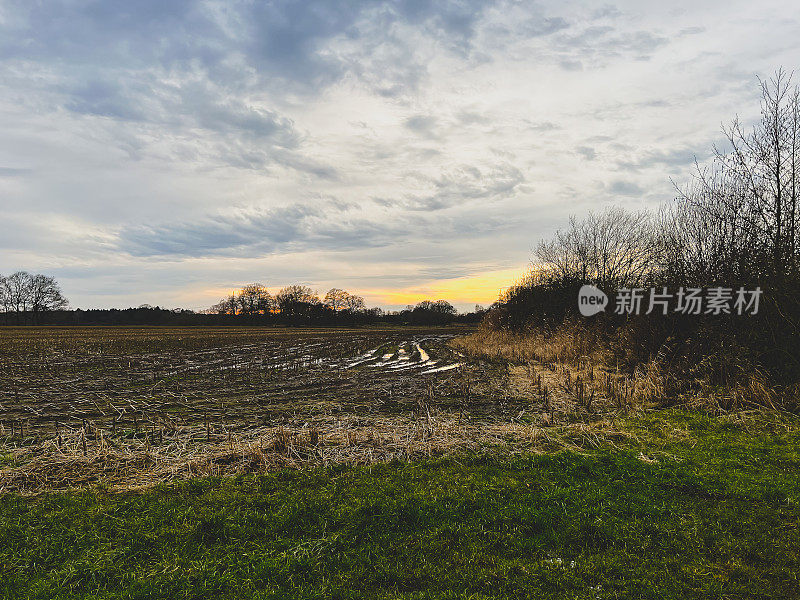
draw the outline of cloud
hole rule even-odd
[[[190,223],[168,223],[152,226],[142,225],[124,228],[119,235],[118,249],[135,256],[192,256],[229,255],[245,248],[250,255],[254,252],[265,254],[296,241],[305,235],[308,221],[322,212],[318,208],[295,205],[286,207],[250,213],[218,214]]]
[[[627,196],[640,196],[644,194],[644,189],[636,183],[628,181],[618,180],[614,180],[608,187],[609,192],[613,194]]]
[[[27,174],[31,172],[31,169],[26,168],[8,167],[4,167],[0,166],[0,177],[14,177]]]
[[[433,138],[436,136],[434,131],[438,121],[436,117],[428,115],[416,115],[406,119],[404,123],[405,127],[414,132],[424,137]]]
[[[525,179],[523,173],[510,163],[500,163],[491,167],[482,169],[471,165],[463,165],[437,177],[420,176],[420,179],[424,186],[432,190],[427,193],[407,195],[403,198],[392,203],[414,211],[437,211],[479,200],[489,200],[506,198],[514,194],[515,190]]]
[[[682,148],[675,148],[668,150],[654,150],[645,152],[628,159],[622,159],[617,161],[618,169],[632,172],[637,172],[643,169],[647,169],[657,167],[666,167],[670,168],[679,167],[687,167],[693,164],[697,156],[708,156],[709,148],[699,151],[684,147]]]
[[[419,85],[427,67],[401,32],[415,27],[421,34],[459,55],[469,53],[484,3],[455,1],[431,4],[408,0],[382,2],[317,0],[223,4],[185,0],[166,3],[149,0],[133,3],[116,0],[76,3],[58,0],[46,5],[11,1],[0,24],[0,56],[8,65],[36,73],[34,80],[18,76],[14,84],[28,87],[21,101],[100,120],[97,124],[108,140],[137,160],[149,156],[181,162],[188,154],[209,164],[260,170],[276,165],[326,179],[337,177],[337,168],[311,155],[303,145],[304,136],[282,107],[287,92],[311,98],[347,76],[355,76],[388,98],[413,91]],[[422,135],[432,136],[432,130],[412,118],[407,125]]]
[[[485,237],[507,229],[514,221],[513,215],[492,215],[464,212],[456,216],[438,216],[434,213],[420,215],[418,211],[444,208],[450,199],[479,198],[488,198],[512,188],[512,184],[496,178],[484,187],[469,187],[475,185],[450,179],[449,183],[437,182],[441,187],[456,186],[441,193],[439,197],[419,200],[411,207],[408,200],[401,202],[374,199],[375,203],[391,209],[391,213],[370,214],[362,211],[358,205],[349,204],[333,197],[319,198],[312,204],[297,203],[270,209],[233,210],[228,213],[216,212],[189,221],[163,222],[158,224],[125,226],[117,232],[113,244],[116,249],[131,256],[164,259],[214,257],[232,257],[249,258],[279,253],[326,250],[334,252],[359,251],[371,248],[405,245],[403,253],[396,256],[397,260],[414,260],[407,243],[439,240],[443,236],[464,236]],[[479,180],[481,171],[466,169],[468,179]]]
[[[571,28],[561,32],[554,37],[553,51],[558,58],[559,65],[566,70],[582,70],[588,66],[597,67],[628,57],[637,60],[649,60],[658,49],[669,44],[669,38],[647,29],[631,30],[622,29],[616,22],[621,13],[614,11],[605,11],[582,28]]]
[[[615,200],[653,207],[673,194],[671,180],[688,175],[694,155],[703,160],[719,134],[719,123],[739,113],[745,123],[758,115],[758,92],[753,73],[766,75],[778,64],[792,64],[800,47],[794,28],[800,9],[768,0],[766,8],[739,0],[701,5],[618,2],[612,5],[504,0],[378,0],[240,1],[6,0],[0,16],[0,264],[64,275],[73,304],[173,304],[199,291],[260,279],[290,283],[294,279],[356,288],[417,290],[426,280],[467,277],[526,264],[533,244],[562,225],[567,217]]]
[[[597,154],[594,148],[586,146],[580,146],[576,148],[576,152],[580,155],[587,160],[594,160],[597,158]]]
[[[277,252],[290,252],[323,249],[335,251],[366,248],[389,243],[404,231],[401,223],[390,224],[350,213],[348,205],[335,199],[321,199],[313,204],[294,204],[271,209],[240,210],[210,215],[192,221],[125,227],[118,233],[117,246],[119,250],[138,257],[204,257],[211,256],[246,257],[261,256]]]

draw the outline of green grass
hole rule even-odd
[[[0,595],[10,598],[795,598],[800,597],[800,489],[797,420],[773,417],[739,423],[672,410],[630,419],[626,426],[639,440],[585,454],[568,452],[507,458],[496,455],[475,455],[421,462],[294,471],[224,480],[196,480],[136,494],[111,495],[95,490],[27,499],[9,495],[0,498]]]

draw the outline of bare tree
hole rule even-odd
[[[321,303],[317,293],[307,286],[297,285],[291,285],[283,288],[274,296],[270,295],[267,289],[262,284],[254,283],[245,286],[238,292],[232,294],[211,307],[206,312],[212,314],[241,314],[245,315],[260,314],[270,314],[279,310],[284,316],[293,316],[308,313],[311,308]],[[327,292],[322,304],[337,312],[346,310],[354,313],[364,311],[366,306],[363,298],[338,288],[333,288]]]
[[[419,324],[445,324],[451,322],[457,311],[450,303],[444,300],[439,300],[433,301],[427,300],[423,300],[413,307],[410,311],[409,317],[412,323]]]
[[[272,297],[264,286],[258,283],[253,283],[244,286],[237,296],[237,303],[242,314],[252,315],[253,314],[269,314],[274,309],[274,301]]]
[[[291,285],[281,289],[275,297],[276,302],[281,314],[292,316],[307,312],[310,307],[319,303],[319,299],[317,293],[307,286],[297,285]]]
[[[363,311],[366,307],[363,297],[352,294],[344,290],[337,288],[332,288],[327,292],[323,301],[324,305],[330,308],[335,312],[346,310],[354,313],[356,312]]]
[[[352,294],[348,294],[345,300],[345,308],[352,313],[361,312],[366,310],[366,304],[364,298],[360,296]]]
[[[546,274],[561,280],[588,282],[608,288],[638,285],[649,276],[657,251],[655,228],[650,215],[645,212],[631,213],[614,206],[599,214],[590,212],[582,221],[571,216],[569,228],[565,231],[558,231],[553,240],[540,243],[536,250],[536,255]]]
[[[22,313],[26,312],[29,306],[29,293],[32,277],[29,272],[18,271],[5,278],[9,296],[9,302],[18,319]]]
[[[457,311],[453,305],[449,302],[445,300],[437,300],[432,303],[432,307],[431,307],[433,311],[443,315],[455,315]]]
[[[6,277],[0,276],[0,306],[5,314],[5,320],[7,324],[9,313],[14,313],[17,323],[20,323],[27,313],[32,313],[34,323],[38,323],[42,312],[67,308],[68,303],[64,297],[59,285],[53,277],[40,274],[34,275],[24,271],[18,271]]]
[[[348,299],[350,294],[344,290],[337,288],[331,288],[326,294],[323,301],[324,305],[330,308],[335,312],[337,312],[346,308]]]
[[[12,311],[11,294],[7,279],[5,276],[0,275],[0,308],[4,315],[4,320],[5,324],[8,324],[8,319],[9,315]]]
[[[4,311],[10,312],[10,295],[8,289],[7,278],[0,273],[0,305]]]
[[[16,323],[20,324],[22,319],[30,304],[29,300],[31,281],[32,277],[30,273],[22,271],[18,271],[6,277],[5,282],[7,300],[8,304],[15,315]]]
[[[800,186],[800,90],[791,84],[792,75],[781,69],[769,80],[760,80],[762,98],[760,120],[748,131],[736,117],[730,126],[723,128],[729,147],[724,149],[715,148],[713,163],[705,168],[698,166],[694,183],[685,190],[681,190],[678,203],[684,205],[677,211],[680,222],[690,226],[695,239],[681,239],[685,262],[698,259],[710,278],[780,279],[798,273],[798,193]],[[709,254],[720,252],[716,265]]]
[[[279,303],[284,302],[302,302],[312,304],[320,303],[319,302],[318,294],[309,287],[301,285],[290,285],[281,289],[276,296]]]
[[[226,298],[204,310],[200,313],[207,314],[231,314],[230,309],[230,304],[228,298]]]
[[[34,317],[34,322],[38,323],[41,313],[45,311],[60,310],[66,308],[68,303],[64,297],[59,285],[53,277],[38,274],[30,277],[28,281],[28,294],[30,306]]]

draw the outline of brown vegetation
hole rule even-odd
[[[448,345],[462,331],[437,329],[307,330],[164,328],[8,328],[0,331],[0,491],[30,492],[97,484],[113,489],[128,489],[200,475],[222,475],[312,464],[361,463],[493,448],[508,452],[589,447],[601,440],[624,436],[614,417],[631,406],[614,401],[615,385],[592,388],[591,375],[546,364],[506,364],[493,355],[463,357],[474,338]],[[420,350],[399,352],[405,340],[407,349],[418,343]]]
[[[673,357],[665,353],[634,363],[627,361],[623,350],[630,342],[630,332],[624,329],[605,330],[600,327],[588,327],[579,322],[571,321],[551,330],[533,330],[524,332],[498,331],[485,326],[475,333],[453,341],[452,345],[462,352],[488,360],[500,360],[527,367],[529,374],[542,369],[558,375],[555,388],[552,384],[547,390],[562,389],[572,393],[579,405],[587,402],[593,406],[604,401],[620,408],[636,408],[679,405],[715,411],[733,411],[759,407],[795,410],[798,390],[796,386],[778,387],[759,369],[730,363],[712,379],[707,371],[710,361],[698,361],[696,368],[691,369],[686,366],[694,357],[684,356],[682,361],[672,362]]]
[[[693,184],[680,191],[677,199],[656,214],[629,213],[617,207],[570,221],[568,228],[538,246],[535,265],[527,277],[508,289],[484,321],[484,330],[473,343],[475,352],[561,363],[584,361],[625,376],[627,387],[666,403],[711,403],[730,409],[753,405],[800,409],[800,269],[800,242],[797,224],[800,220],[800,88],[791,86],[789,75],[779,70],[773,79],[762,83],[762,119],[748,132],[736,121],[725,131],[729,147],[716,150],[710,165],[698,166]],[[727,296],[757,294],[761,302],[746,313],[732,301],[721,310],[677,310],[677,302],[670,313],[644,301],[638,310],[627,310],[615,300],[636,289],[640,292],[661,292],[678,299],[691,290],[708,298],[713,290]],[[604,291],[611,301],[605,312],[586,318],[578,316],[578,290],[587,283]]]

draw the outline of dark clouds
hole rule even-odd
[[[251,214],[218,215],[195,222],[183,223],[168,223],[152,226],[143,225],[125,228],[120,233],[119,248],[135,256],[156,256],[163,255],[202,256],[234,253],[246,247],[249,252],[269,253],[279,246],[298,239],[304,233],[306,221],[320,214],[320,210],[312,207],[290,206]]]
[[[508,228],[513,218],[500,215],[491,217],[467,213],[458,218],[413,214],[381,219],[368,218],[335,201],[324,200],[312,206],[295,204],[267,210],[208,215],[186,222],[166,222],[154,225],[141,225],[125,227],[120,231],[114,244],[117,250],[136,257],[189,258],[219,257],[242,258],[280,253],[325,250],[337,252],[406,244],[422,240],[435,241],[444,236],[465,235],[486,236]],[[494,192],[480,191],[480,197],[499,191],[500,184],[496,184]],[[411,254],[407,252],[397,258],[407,260]]]
[[[417,86],[426,66],[416,61],[406,42],[391,32],[396,24],[416,25],[455,52],[468,52],[484,2],[353,1],[313,0],[307,1],[239,2],[58,0],[46,3],[12,1],[4,12],[9,16],[0,23],[0,56],[8,65],[31,70],[39,76],[29,82],[21,101],[108,120],[109,135],[134,158],[158,141],[173,145],[172,149],[160,150],[160,158],[182,160],[186,149],[174,147],[175,138],[197,138],[197,157],[244,169],[266,169],[275,164],[323,178],[335,177],[337,168],[302,153],[299,145],[304,135],[282,111],[286,93],[317,96],[327,86],[351,73],[387,96],[410,92]],[[325,46],[336,37],[353,43],[355,51],[330,52]],[[21,82],[12,80],[10,67],[5,80],[16,88]]]
[[[340,250],[372,247],[389,243],[405,230],[400,224],[378,223],[359,216],[344,215],[345,207],[324,201],[312,206],[296,204],[267,210],[209,215],[187,222],[127,227],[119,233],[117,244],[119,250],[139,257],[202,257],[215,256],[240,257],[259,256],[280,252],[295,252],[315,249]]]
[[[5,59],[41,61],[59,60],[74,69],[85,67],[113,69],[119,77],[141,68],[151,69],[158,67],[168,71],[189,71],[202,67],[212,82],[245,87],[248,74],[264,83],[270,79],[281,79],[280,85],[307,86],[310,91],[337,79],[349,66],[326,50],[326,42],[338,36],[360,41],[367,31],[377,26],[385,31],[400,23],[415,24],[451,48],[469,49],[474,35],[474,26],[489,3],[474,1],[421,2],[416,0],[373,1],[327,0],[250,2],[242,0],[230,2],[202,2],[191,0],[139,0],[56,0],[47,3],[11,0],[4,11],[3,40],[0,44],[0,55]]]

